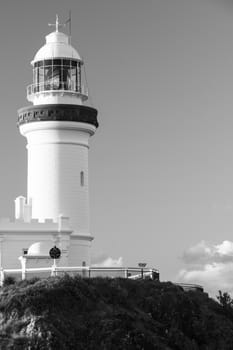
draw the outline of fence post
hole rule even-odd
[[[5,277],[3,268],[1,268],[0,271],[0,286],[3,286],[4,282],[4,277]]]
[[[56,259],[54,259],[54,262],[51,268],[51,275],[52,277],[56,276]]]
[[[87,274],[86,263],[84,260],[82,263],[82,267],[84,267],[84,269],[82,269],[82,276],[83,278],[87,277]]]
[[[26,257],[22,256],[20,257],[19,258],[20,262],[21,260],[22,274],[22,280],[25,280],[26,278]]]
[[[23,267],[22,268],[22,280],[25,280],[26,278],[26,270],[25,266]]]

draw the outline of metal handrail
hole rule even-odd
[[[35,273],[40,273],[49,272],[52,276],[56,276],[58,273],[62,272],[66,273],[67,272],[81,272],[84,277],[91,277],[91,272],[122,272],[124,278],[135,279],[142,279],[147,277],[154,278],[155,274],[158,275],[159,273],[158,269],[150,268],[126,267],[100,267],[78,266],[62,267],[55,265],[50,267],[30,268],[25,267],[20,269],[0,269],[0,285],[3,285],[4,280],[6,275],[13,274],[19,274],[22,276],[22,280],[26,278],[26,274]]]
[[[101,272],[109,272],[107,271],[116,272],[122,272],[129,271],[140,272],[143,270],[144,273],[149,273],[154,272],[158,273],[159,271],[156,269],[152,268],[148,268],[128,267],[99,267],[79,266],[69,266],[63,267],[57,266],[54,268],[58,271],[67,271],[65,270],[81,271],[83,270],[96,272],[100,271]],[[30,272],[30,271],[34,272],[35,271],[51,271],[52,267],[40,267],[38,268],[26,268],[26,271]],[[23,270],[20,268],[18,269],[5,269],[1,270],[7,273],[19,273]]]
[[[27,86],[27,96],[31,96],[38,93],[43,92],[51,91],[55,91],[70,92],[88,97],[88,89],[84,85],[80,86],[74,82],[68,82],[70,83],[60,81],[59,83],[51,83],[47,82],[39,83],[34,83]]]

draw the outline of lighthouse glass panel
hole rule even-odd
[[[55,90],[62,89],[62,70],[61,66],[53,66],[48,77],[48,81],[50,86],[51,86],[52,90]],[[45,81],[46,83],[46,80]]]
[[[39,84],[42,84],[44,80],[44,68],[43,67],[39,67],[38,70],[38,74]]]
[[[77,61],[66,59],[51,59],[47,60],[40,61],[35,63],[33,73],[34,92],[44,91],[51,90],[59,90],[80,91],[78,81],[80,81],[79,74],[80,76],[80,72],[77,72]]]
[[[76,91],[78,90],[77,87],[77,69],[76,67],[72,67],[71,70],[71,81],[72,89],[75,89]]]

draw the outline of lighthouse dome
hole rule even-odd
[[[33,65],[35,62],[47,59],[58,58],[69,58],[77,60],[82,62],[82,59],[77,50],[72,47],[69,43],[69,39],[67,35],[61,32],[57,31],[51,33],[46,36],[46,44],[39,49],[34,58],[32,62]]]

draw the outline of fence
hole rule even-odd
[[[107,277],[114,278],[121,277],[119,278],[138,279],[148,279],[159,280],[159,271],[155,269],[132,267],[87,267],[83,266],[73,267],[62,267],[54,265],[50,267],[40,268],[9,269],[0,269],[0,285],[2,286],[6,277],[11,275],[17,279],[21,279],[23,280],[29,277],[30,275],[34,277],[44,277],[61,275],[66,274],[75,275],[79,275],[86,278],[101,277]]]

